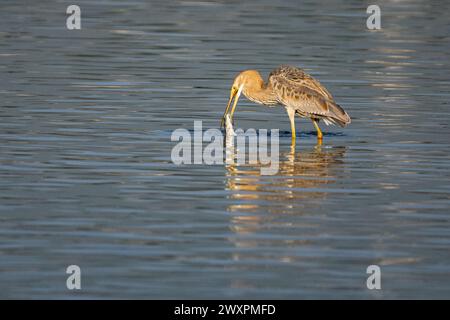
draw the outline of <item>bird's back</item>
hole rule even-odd
[[[294,88],[303,87],[313,91],[318,95],[322,96],[327,99],[333,101],[334,100],[330,92],[317,80],[303,70],[299,68],[292,66],[286,65],[282,65],[272,71],[269,76],[269,82],[272,82],[274,84],[280,84]]]
[[[271,72],[268,79],[268,83],[272,88],[277,97],[279,102],[287,107],[293,108],[301,115],[321,119],[343,126],[347,125],[351,121],[349,116],[340,106],[336,104],[330,92],[318,81],[301,69],[296,67],[286,65],[282,65]]]

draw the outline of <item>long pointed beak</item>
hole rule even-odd
[[[243,88],[243,85],[241,85],[241,86],[237,91],[234,87],[231,89],[230,96],[226,109],[222,118],[221,124],[221,128],[223,128],[225,123],[226,117],[230,108],[232,100],[233,100],[234,97],[234,102],[231,111],[230,120],[232,120],[237,104]]]
[[[221,123],[221,128],[224,128],[226,118],[226,114],[227,115],[231,105],[231,103],[237,92],[237,90],[233,87],[232,87],[230,92],[230,96],[228,101],[227,106],[222,118]]]

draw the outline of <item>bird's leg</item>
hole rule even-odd
[[[295,110],[287,108],[287,112],[290,120],[291,130],[291,145],[295,145],[296,139],[295,119]]]
[[[317,131],[317,138],[319,142],[320,140],[320,145],[323,139],[323,135],[321,130],[318,124],[317,120],[313,119],[312,120],[312,121]]]

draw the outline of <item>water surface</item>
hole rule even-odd
[[[82,31],[68,31],[65,26],[67,1],[2,1],[0,19],[0,298],[237,298],[450,298],[450,222],[449,62],[450,58],[448,4],[444,1],[378,1],[382,9],[382,31],[366,30],[366,4],[359,1],[279,1],[238,2],[234,1],[95,1],[77,1],[82,11]],[[235,117],[237,127],[280,129],[280,170],[276,176],[260,176],[260,165],[174,165],[171,160],[171,132],[178,128],[193,129],[194,120],[203,120],[203,129],[217,128],[227,101],[233,76],[242,69],[257,68],[265,76],[282,62],[298,66],[320,79],[354,120],[348,128],[325,127],[324,145],[318,147],[311,122],[297,119],[298,140],[295,153],[290,151],[289,121],[283,107],[269,109],[241,100]],[[82,268],[82,291],[73,292],[66,289],[66,266],[76,264]],[[382,291],[366,289],[366,266],[378,264],[382,271]]]

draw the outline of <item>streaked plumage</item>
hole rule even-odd
[[[296,114],[302,117],[309,117],[313,122],[318,132],[318,138],[322,139],[322,134],[318,126],[317,122],[323,119],[326,124],[336,124],[344,127],[352,121],[347,113],[336,103],[328,90],[315,79],[301,69],[292,66],[282,65],[271,72],[266,83],[265,83],[257,70],[247,70],[239,73],[235,79],[231,90],[230,97],[224,116],[227,114],[233,98],[236,96],[231,113],[232,118],[240,94],[242,93],[250,100],[254,102],[266,105],[276,105],[280,104],[285,106],[291,121],[291,125],[293,140],[295,139],[295,131],[294,116]]]

